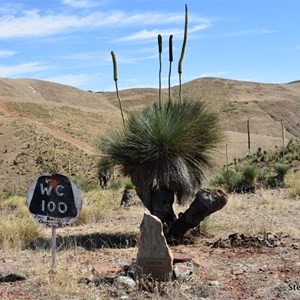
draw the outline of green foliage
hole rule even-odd
[[[110,187],[111,189],[116,190],[125,188],[128,189],[133,189],[135,188],[134,185],[128,177],[122,177],[124,178],[120,178],[111,182]]]
[[[82,191],[86,192],[93,189],[97,188],[97,187],[94,182],[90,182],[90,181],[84,178],[82,178],[78,176],[72,176],[71,179],[75,184],[80,191]]]
[[[256,178],[257,176],[257,172],[255,167],[251,165],[249,165],[245,167],[242,174],[243,175],[243,179],[244,183],[250,186],[253,186]]]
[[[286,164],[283,164],[279,163],[274,165],[276,166],[274,167],[276,172],[277,172],[279,176],[284,177],[287,173],[290,168],[290,166]]]
[[[135,188],[135,187],[133,183],[132,183],[130,179],[127,180],[129,181],[125,183],[124,188],[130,190],[136,189]]]
[[[254,187],[265,187],[269,188],[282,187],[286,186],[285,178],[291,168],[291,165],[295,162],[299,160],[300,146],[300,142],[297,140],[290,140],[284,150],[284,156],[282,156],[283,150],[279,147],[275,147],[275,150],[264,150],[258,148],[257,152],[245,157],[234,160],[234,164],[228,167],[228,169],[224,175],[224,169],[217,173],[212,180],[212,184],[218,186],[222,186],[229,192],[235,191],[236,192],[242,191],[243,192],[247,191],[247,186],[252,192]],[[241,181],[237,180],[238,176],[240,176]]]
[[[219,186],[223,188],[228,192],[245,192],[254,191],[255,187],[255,181],[257,174],[256,170],[253,166],[249,165],[250,166],[246,166],[243,170],[239,171],[238,171],[231,169],[224,169],[219,172],[218,172],[217,176],[215,176],[212,182],[211,181],[212,185]]]
[[[129,117],[124,128],[114,131],[102,139],[101,144],[101,149],[106,156],[106,159],[113,164],[122,166],[124,174],[142,182],[144,186],[152,186],[155,184],[159,187],[167,187],[174,192],[179,192],[183,194],[191,194],[196,186],[202,182],[204,169],[211,165],[210,155],[222,137],[222,132],[218,122],[217,114],[207,108],[206,104],[202,102],[185,102],[181,103],[175,102],[164,104],[161,108],[156,103],[139,111],[133,112]]]
[[[267,184],[267,178],[270,176],[269,169],[265,167],[261,167],[263,168],[258,168],[257,171],[257,182],[262,186],[266,186]]]

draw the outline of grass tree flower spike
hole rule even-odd
[[[172,43],[173,35],[170,35],[169,40],[169,70],[168,83],[169,99],[169,103],[171,100],[171,71],[173,59],[173,47]]]
[[[162,105],[162,98],[161,83],[161,79],[162,63],[161,59],[162,49],[162,37],[159,33],[158,37],[158,41],[159,57],[159,105],[161,109]]]
[[[117,96],[119,103],[121,114],[123,122],[124,127],[125,129],[125,122],[123,110],[122,103],[119,94],[117,80],[118,82],[118,75],[117,62],[116,57],[114,51],[111,51],[111,53],[113,64],[113,70],[114,78],[116,89]]]
[[[181,103],[182,101],[182,90],[181,83],[182,65],[183,61],[185,52],[187,39],[188,29],[188,12],[187,5],[185,5],[185,21],[184,36],[182,48],[181,54],[178,65],[179,83],[179,96]]]

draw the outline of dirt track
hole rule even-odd
[[[46,124],[30,118],[23,116],[17,112],[12,110],[10,107],[8,107],[4,101],[0,100],[0,109],[8,115],[8,116],[29,122],[37,127],[43,131],[43,132],[51,135],[57,139],[62,140],[74,146],[83,151],[89,155],[95,155],[95,156],[99,155],[99,152],[98,152],[92,147],[88,144],[78,139],[72,137],[66,133],[62,131],[56,127],[50,124]]]

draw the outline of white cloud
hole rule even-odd
[[[17,53],[16,51],[2,50],[0,50],[0,58],[5,58],[13,56]]]
[[[98,74],[91,75],[89,74],[80,74],[76,75],[68,75],[56,76],[44,78],[44,80],[50,81],[71,86],[84,86],[96,83],[99,81],[100,75]]]
[[[59,15],[49,14],[44,16],[40,15],[38,11],[34,10],[26,11],[21,17],[17,17],[9,15],[5,16],[0,19],[0,38],[12,38],[21,37],[49,35],[62,32],[72,28],[80,27],[85,26],[91,24],[93,19],[93,14],[86,17],[81,17],[70,15]]]
[[[0,77],[7,77],[12,76],[29,73],[42,71],[47,70],[51,67],[50,66],[44,65],[37,62],[32,62],[30,63],[26,63],[13,66],[6,66],[0,65]]]
[[[76,8],[87,8],[96,7],[102,4],[98,2],[100,1],[84,0],[63,0],[63,4],[66,5]]]
[[[82,28],[109,27],[121,27],[133,25],[135,26],[168,24],[183,23],[183,19],[182,14],[165,14],[150,12],[132,14],[119,11],[104,13],[97,11],[83,15],[69,14],[60,13],[59,15],[52,12],[42,13],[39,10],[33,9],[31,10],[24,11],[19,15],[16,13],[3,15],[0,19],[0,39],[18,38],[38,36],[46,36],[61,33],[72,30],[77,30]],[[121,40],[132,40],[152,37],[157,32],[154,30],[152,31],[143,31],[139,32],[134,35],[122,38]],[[198,25],[194,27],[194,30],[199,30],[207,27],[210,25],[209,21],[202,19],[201,21],[204,25]],[[76,5],[82,4],[93,3],[92,2],[68,0],[70,4]],[[199,22],[200,19],[193,18]],[[179,31],[177,28],[175,32]],[[180,32],[183,30],[181,27]]]
[[[168,36],[172,34],[174,37],[175,35],[182,36],[183,34],[183,28],[171,28],[169,29],[160,30],[158,29],[149,30],[145,29],[135,33],[118,39],[117,41],[122,42],[132,41],[141,40],[146,40],[156,38],[160,33],[164,38],[164,36]],[[190,34],[207,28],[211,25],[208,23],[206,24],[196,25],[189,29],[188,31]]]

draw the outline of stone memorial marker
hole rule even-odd
[[[163,227],[160,219],[155,216],[147,214],[144,214],[144,217],[140,227],[140,234],[139,247],[137,255],[137,264],[140,268],[140,275],[150,275],[154,278],[159,280],[164,281],[170,280],[173,272],[173,255],[170,249],[167,244],[165,237],[163,233]]]

